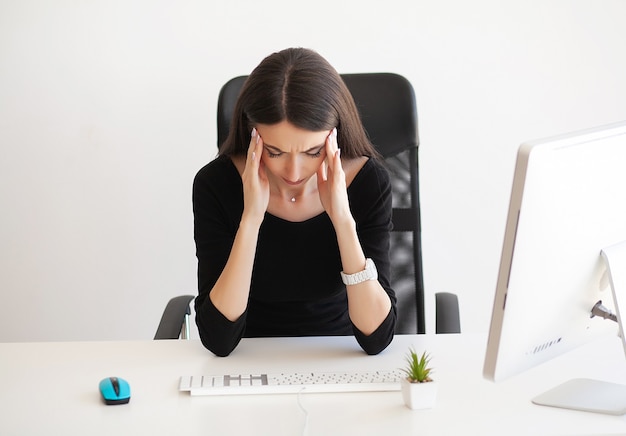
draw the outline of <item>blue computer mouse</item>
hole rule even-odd
[[[130,387],[127,381],[118,377],[108,377],[100,381],[99,388],[102,398],[107,405],[127,404],[130,400]]]

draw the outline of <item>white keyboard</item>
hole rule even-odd
[[[291,393],[383,391],[400,391],[400,378],[404,376],[403,372],[399,370],[392,371],[309,373],[252,374],[193,376],[184,376],[180,378],[179,391],[189,391],[191,395],[237,395]]]

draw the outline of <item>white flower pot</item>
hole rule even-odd
[[[436,382],[433,381],[421,383],[412,383],[405,378],[401,378],[401,388],[404,401],[407,407],[413,410],[426,409],[432,408],[435,406],[438,386]]]

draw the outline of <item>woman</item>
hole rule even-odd
[[[199,171],[194,181],[193,198],[199,293],[195,301],[196,321],[203,344],[216,355],[225,356],[231,353],[242,337],[348,335],[353,334],[366,353],[377,354],[392,341],[396,320],[396,298],[389,282],[389,235],[391,224],[391,188],[389,178],[365,133],[352,97],[337,72],[318,53],[305,49],[287,49],[266,57],[247,79],[236,104],[228,138],[220,148],[219,156]]]

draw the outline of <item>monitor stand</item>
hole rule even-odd
[[[589,379],[573,379],[558,386],[532,399],[532,403],[540,405],[615,415],[626,415],[626,385],[624,385]],[[624,350],[626,355],[626,338],[624,334],[624,328],[620,314],[620,307],[626,307],[626,241],[602,249],[602,255],[605,260],[615,305],[615,310],[619,327],[619,332]]]
[[[616,314],[619,327],[619,334],[622,340],[625,356],[626,354],[626,338],[624,335],[624,326],[620,312],[620,308],[626,308],[626,241],[604,248],[601,252],[606,264],[614,301]]]

